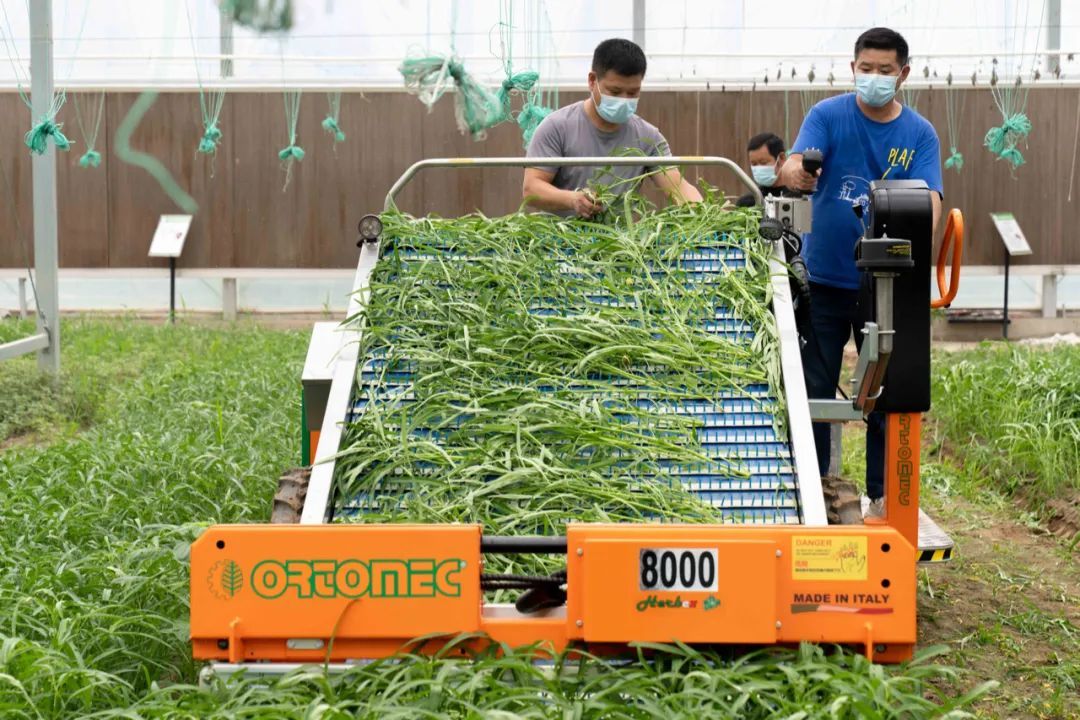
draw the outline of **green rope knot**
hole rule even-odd
[[[503,81],[497,93],[498,100],[503,109],[503,113],[508,120],[510,113],[511,94],[515,91],[525,93],[530,91],[535,85],[539,78],[539,73],[535,71],[526,71],[510,75]]]
[[[70,142],[62,132],[63,123],[55,123],[54,116],[44,118],[26,133],[24,142],[33,154],[42,155],[46,152],[48,138],[52,136],[55,147],[60,150],[67,151],[70,147]]]
[[[1015,168],[1025,164],[1025,160],[1021,152],[1016,147],[1011,147],[1004,150],[999,157],[1008,162]]]
[[[535,85],[539,78],[539,72],[529,70],[511,75],[504,80],[501,86],[502,91],[507,94],[515,90],[523,92],[530,91]]]
[[[223,134],[215,124],[209,124],[206,128],[198,146],[198,152],[208,154],[216,154],[217,146]]]
[[[552,112],[551,108],[526,102],[517,117],[517,122],[522,132],[523,138],[523,145],[527,148],[537,128],[544,118]]]
[[[466,75],[463,63],[455,58],[452,58],[446,61],[448,73],[455,82],[459,84],[465,81]]]
[[[96,168],[100,166],[101,162],[101,154],[93,149],[89,150],[79,159],[78,164],[83,168]]]
[[[1002,125],[990,128],[984,138],[984,144],[991,153],[996,155],[998,159],[1005,160],[1011,164],[1014,169],[1025,163],[1022,153],[1017,148],[1017,144],[1022,140],[1026,139],[1032,128],[1031,123],[1025,113],[1017,113],[1004,118]]]
[[[1032,125],[1028,117],[1023,113],[1019,113],[1007,118],[1002,126],[1006,133],[1013,133],[1026,138],[1030,133],[1032,129]]]
[[[303,160],[305,153],[303,149],[296,145],[290,145],[280,151],[279,152],[279,158],[284,162],[288,162],[292,160],[301,161]]]
[[[999,155],[1003,151],[1005,143],[1005,132],[1002,127],[996,126],[988,130],[984,138],[984,145],[992,154]]]
[[[328,133],[333,135],[334,142],[336,143],[345,141],[346,137],[345,133],[340,128],[336,120],[333,116],[329,115],[322,121],[322,128]]]
[[[950,147],[950,156],[945,161],[943,166],[947,169],[954,169],[958,172],[962,169],[964,162],[964,156],[959,152],[955,146]]]

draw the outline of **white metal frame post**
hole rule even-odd
[[[233,77],[233,61],[231,57],[233,53],[233,22],[232,17],[224,3],[222,3],[219,13],[219,48],[221,56],[220,63],[220,75],[222,79]]]
[[[58,275],[56,152],[54,145],[49,143],[44,154],[34,156],[32,162],[34,259],[36,274],[36,297],[41,310],[37,317],[37,331],[48,335],[49,344],[38,352],[38,365],[44,370],[56,373],[60,368],[60,339]],[[32,91],[32,115],[35,122],[47,114],[53,99],[54,89],[52,14],[52,0],[30,0],[29,7],[31,46],[30,68]]]
[[[645,0],[633,0],[632,12],[633,28],[633,42],[644,50],[645,46]]]
[[[1046,73],[1054,74],[1060,71],[1061,54],[1053,51],[1059,51],[1061,47],[1061,0],[1045,0],[1046,28]]]

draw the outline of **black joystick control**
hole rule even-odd
[[[823,162],[823,157],[821,151],[816,149],[806,149],[802,155],[802,167],[804,171],[811,175],[816,176],[817,172],[821,169]]]

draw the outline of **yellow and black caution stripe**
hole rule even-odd
[[[953,550],[952,546],[947,548],[922,550],[919,552],[918,563],[933,563],[949,561],[952,556]]]

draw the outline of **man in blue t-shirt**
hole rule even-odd
[[[857,344],[861,343],[861,321],[858,303],[861,275],[854,261],[854,249],[864,229],[852,206],[857,204],[868,210],[870,181],[878,179],[922,179],[932,189],[934,229],[941,214],[942,181],[938,135],[932,125],[912,109],[896,100],[897,92],[910,73],[908,44],[900,34],[888,28],[871,28],[857,38],[852,66],[856,92],[826,99],[813,107],[805,118],[794,146],[780,173],[779,183],[793,189],[813,192],[813,231],[804,237],[803,254],[811,280],[811,322],[813,334],[802,350],[809,398],[833,398],[838,384],[844,347],[853,331]],[[866,447],[866,483],[871,505],[868,517],[883,515],[885,431],[883,414],[873,412],[868,419]],[[813,427],[821,474],[828,471],[830,457],[829,428],[824,422]],[[823,165],[816,178],[802,170],[802,151],[813,148],[822,151]]]

